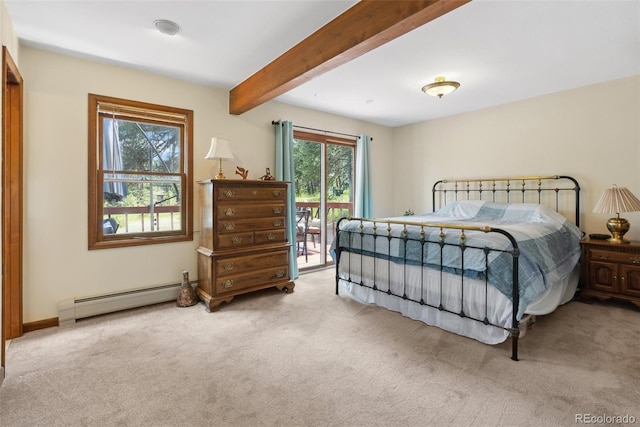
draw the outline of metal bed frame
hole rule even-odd
[[[518,361],[518,341],[520,334],[519,322],[517,318],[519,303],[519,284],[518,273],[520,252],[516,239],[507,231],[487,225],[481,227],[434,223],[370,218],[352,218],[341,218],[338,222],[336,232],[336,295],[339,294],[341,252],[353,252],[351,245],[353,236],[360,237],[360,248],[365,239],[373,239],[374,253],[379,236],[386,242],[386,258],[382,257],[383,261],[387,262],[389,270],[387,277],[391,277],[391,246],[396,244],[403,248],[404,259],[392,262],[403,265],[402,294],[397,294],[391,291],[391,286],[384,286],[376,280],[375,266],[378,256],[374,256],[373,285],[366,285],[361,278],[359,282],[352,281],[350,263],[348,267],[348,277],[342,279],[355,284],[456,315],[461,319],[466,318],[488,325],[506,330],[511,338],[512,346],[511,360]],[[441,180],[434,184],[432,190],[433,210],[450,202],[458,200],[483,200],[501,203],[533,203],[546,205],[553,204],[558,213],[567,205],[561,202],[560,195],[568,192],[574,195],[574,203],[571,210],[575,210],[574,224],[579,227],[579,184],[573,177],[554,175],[519,177]],[[465,312],[464,301],[464,253],[470,250],[478,250],[484,252],[485,270],[488,271],[488,260],[491,252],[502,252],[511,256],[512,263],[512,308],[511,327],[507,328],[490,323],[487,314],[487,288],[489,284],[488,274],[484,275],[485,314],[483,318],[476,318]],[[425,268],[425,248],[426,244],[437,244],[440,249],[440,265],[434,268],[440,271],[440,292],[443,289],[442,273],[448,270],[443,265],[443,254],[448,247],[457,247],[460,251],[461,263],[459,275],[461,284],[460,312],[453,312],[442,305],[442,291],[440,295],[440,301],[428,301],[424,298],[426,285],[424,275],[420,279],[420,299],[413,299],[407,295],[407,266],[416,263],[406,258],[408,245],[420,245],[422,254],[421,265]],[[510,241],[510,250],[473,246],[466,244],[466,231],[475,231],[500,234]],[[448,230],[460,230],[459,243],[445,242],[445,236]],[[358,230],[341,230],[342,221],[360,221]],[[392,236],[391,231],[391,224],[400,224],[404,226],[400,236]],[[438,241],[432,240],[426,237],[425,229],[437,229]],[[420,230],[418,237],[408,235],[407,226],[414,226]],[[341,238],[341,233],[348,233],[346,240]],[[364,257],[360,257],[360,273]],[[345,240],[349,243],[346,247],[340,243]],[[365,230],[364,224],[373,225]]]

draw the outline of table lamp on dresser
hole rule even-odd
[[[209,151],[205,157],[205,159],[214,160],[219,160],[219,168],[218,173],[215,177],[215,179],[225,179],[225,177],[222,168],[222,160],[231,160],[235,159],[235,156],[231,150],[230,145],[230,141],[223,138],[213,137],[211,140],[211,145]]]
[[[611,232],[612,236],[608,241],[615,244],[624,244],[630,242],[623,237],[630,227],[629,222],[625,219],[620,217],[620,212],[635,212],[640,211],[640,202],[627,188],[614,186],[606,190],[602,195],[594,207],[593,212],[596,213],[615,214],[617,216],[610,218],[607,222],[607,229]]]

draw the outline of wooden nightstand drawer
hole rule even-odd
[[[640,254],[636,253],[631,253],[612,251],[597,249],[590,249],[590,260],[605,261],[620,263],[627,263],[640,265]]]

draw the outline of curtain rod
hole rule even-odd
[[[343,133],[331,131],[306,127],[297,125],[293,125],[294,128],[302,129],[320,132],[328,133],[338,135],[347,136],[358,139],[358,135],[354,135]],[[272,121],[272,125],[275,125],[280,123],[279,119],[278,121]],[[370,138],[371,142],[374,138]]]

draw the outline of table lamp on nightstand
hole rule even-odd
[[[615,213],[616,217],[610,218],[607,222],[607,228],[613,236],[607,240],[612,243],[619,244],[629,243],[629,241],[623,238],[624,234],[628,231],[630,227],[629,222],[625,219],[620,217],[620,212],[633,212],[640,211],[640,202],[627,188],[614,186],[606,190],[602,195],[596,204],[593,210],[594,213],[603,213],[610,214]]]

